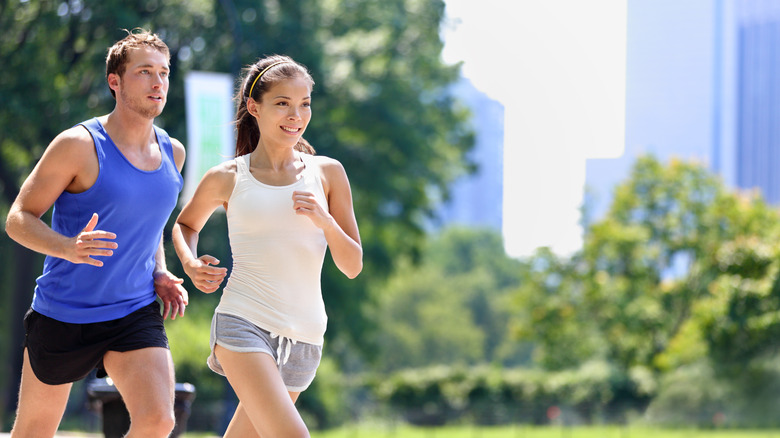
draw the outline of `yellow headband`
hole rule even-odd
[[[273,63],[261,71],[254,80],[249,93],[248,97],[251,97],[254,86],[261,76],[271,68],[277,65],[284,63],[291,63],[291,61],[283,60],[284,61],[280,61]]]

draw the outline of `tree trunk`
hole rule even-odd
[[[35,279],[41,270],[42,256],[18,244],[13,243],[13,262],[15,266],[10,310],[6,314],[10,320],[9,361],[10,366],[8,380],[6,399],[6,414],[13,416],[16,410],[23,358],[23,346],[24,338],[23,317],[30,305],[34,288]]]

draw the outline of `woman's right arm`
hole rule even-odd
[[[184,207],[179,215],[173,228],[172,235],[175,250],[187,275],[198,289],[206,293],[211,293],[217,290],[227,273],[227,269],[223,267],[211,266],[219,263],[218,259],[206,254],[198,256],[197,248],[199,233],[213,212],[220,206],[227,208],[227,202],[235,184],[235,161],[230,161],[214,167],[205,174],[198,186],[193,196]]]

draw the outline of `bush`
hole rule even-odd
[[[440,366],[399,372],[387,378],[375,377],[369,383],[378,399],[387,403],[408,422],[417,425],[440,425],[456,422],[480,424],[533,423],[541,424],[553,421],[564,421],[570,423],[589,423],[625,418],[621,409],[644,409],[655,389],[654,381],[648,382],[649,374],[640,372],[622,373],[602,362],[591,362],[578,369],[553,372],[523,369],[502,369],[485,366],[470,368]],[[558,412],[566,412],[559,419]]]
[[[663,377],[658,394],[647,409],[645,418],[650,423],[663,426],[732,427],[777,427],[780,423],[776,414],[776,408],[780,402],[780,368],[777,364],[778,357],[773,356],[743,367],[738,374],[724,375],[720,373],[718,368],[705,361],[683,367],[668,373]]]

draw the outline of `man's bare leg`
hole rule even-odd
[[[42,382],[36,377],[30,365],[27,349],[25,348],[17,414],[11,434],[12,438],[50,438],[54,436],[60,423],[66,407],[72,383],[57,385],[49,385]]]
[[[103,363],[108,374],[121,394],[130,416],[131,425],[126,438],[167,438],[175,425],[173,409],[175,390],[174,369],[169,349],[159,347],[151,347],[125,352],[110,351],[104,356]]]

